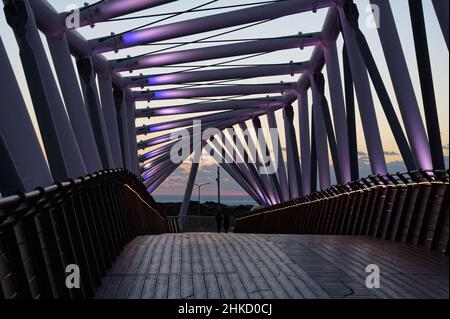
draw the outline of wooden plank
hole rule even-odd
[[[127,299],[128,295],[132,285],[134,277],[132,276],[123,276],[119,286],[114,297],[116,299]]]
[[[201,235],[196,235],[197,242],[198,248],[200,252],[200,256],[202,267],[204,273],[214,273],[214,269],[211,258],[209,254],[208,247],[207,249],[206,244]]]
[[[212,236],[217,237],[217,236],[206,234],[204,234],[201,236],[205,243],[206,247],[207,250],[211,260],[213,268],[215,273],[221,273],[225,272],[225,269],[222,261],[218,253],[217,248],[217,243],[212,240]]]
[[[159,274],[169,274],[170,272],[172,261],[172,254],[174,239],[175,235],[164,235],[168,237],[167,238],[166,244],[165,244],[161,261],[160,269],[159,270]]]
[[[159,236],[159,239],[157,244],[148,269],[148,274],[157,274],[160,272],[160,268],[165,245],[168,237],[164,235],[163,236]]]
[[[145,254],[147,248],[152,240],[152,237],[148,236],[140,242],[130,263],[125,271],[125,273],[130,274],[135,274],[138,270],[141,264],[143,258]]]
[[[235,296],[233,292],[232,284],[229,279],[227,274],[223,273],[219,273],[216,275],[221,294],[223,300],[224,299],[235,299]]]
[[[191,274],[192,272],[191,250],[190,237],[186,235],[182,236],[181,257],[181,272],[184,274]]]
[[[232,253],[229,253],[228,247],[231,247],[230,242],[229,235],[224,235],[224,237],[213,236],[212,239],[215,242],[217,251],[221,260],[225,272],[230,273],[232,273],[236,271],[236,269],[232,260],[232,256],[235,256],[235,253],[232,249]]]
[[[143,256],[141,260],[141,262],[136,272],[137,274],[141,274],[143,275],[147,274],[148,270],[149,270],[149,266],[155,253],[156,246],[160,239],[160,236],[149,236],[151,239],[150,243],[148,243]]]
[[[127,299],[141,299],[142,294],[146,277],[143,275],[135,275],[133,279],[133,282],[130,288],[129,293]]]
[[[228,275],[234,294],[235,295],[237,299],[247,299],[249,298],[246,292],[246,290],[241,280],[240,276],[236,273],[233,273]]]
[[[266,281],[268,285],[276,297],[282,299],[288,299],[289,295],[283,286],[278,280],[275,274],[268,268],[267,263],[269,262],[269,258],[263,254],[258,253],[259,248],[254,241],[250,240],[249,237],[245,235],[241,237],[243,243],[244,241],[253,252],[254,256],[258,256],[258,259],[254,260],[256,266],[259,270]]]
[[[296,288],[288,277],[290,271],[289,267],[281,267],[279,266],[285,263],[293,263],[288,256],[284,254],[282,256],[275,254],[272,250],[267,248],[272,244],[269,242],[263,245],[259,241],[255,241],[255,245],[259,248],[257,252],[267,267],[275,276],[284,289],[287,293],[289,297],[295,299],[299,299],[303,297],[300,291]],[[294,277],[296,275],[292,273]]]
[[[206,287],[206,288],[208,299],[220,299],[221,297],[220,291],[217,280],[216,275],[213,273],[205,273],[204,276]]]
[[[202,264],[200,251],[196,236],[197,235],[191,235],[190,238],[190,247],[191,265],[192,273],[196,274],[201,273],[202,275],[203,271],[203,267]]]
[[[244,264],[251,274],[252,280],[255,284],[256,288],[263,298],[268,299],[275,299],[275,295],[269,286],[266,280],[263,276],[261,272],[256,265],[257,262],[260,262],[259,258],[253,250],[249,249],[248,245],[244,245],[240,240],[240,236],[233,235],[233,239],[230,243],[236,251],[240,252],[239,256],[243,258]],[[253,292],[250,292],[250,295],[253,295]]]
[[[181,248],[182,250],[182,240],[181,236],[172,236],[174,237],[172,253],[170,271],[171,274],[179,274],[181,273],[182,259]]]
[[[249,269],[245,263],[246,260],[248,265],[251,262],[249,257],[245,253],[245,249],[236,249],[231,245],[227,245],[227,248],[231,255],[236,256],[234,264],[234,268],[236,268],[237,272],[242,283],[245,288],[246,293],[249,299],[258,299],[262,297],[257,286],[252,278],[250,271],[254,271],[254,266],[250,265]]]
[[[155,299],[156,285],[158,277],[158,276],[154,274],[151,274],[146,277],[143,288],[141,298],[144,299]]]
[[[160,274],[157,276],[156,285],[154,299],[167,299],[168,297],[169,278],[169,274]]]

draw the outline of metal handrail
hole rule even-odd
[[[39,187],[33,191],[26,193],[21,192],[4,198],[0,198],[0,228],[5,223],[10,223],[13,219],[16,223],[26,216],[19,213],[26,211],[39,204],[44,206],[53,200],[55,200],[55,196],[60,196],[62,191],[64,193],[73,191],[75,188],[101,178],[114,175],[116,182],[120,179],[121,181],[127,180],[129,184],[133,183],[135,188],[139,191],[140,198],[145,201],[151,206],[161,219],[165,220],[165,215],[145,189],[136,175],[125,169],[112,169],[98,172],[72,180],[56,183],[45,188]]]

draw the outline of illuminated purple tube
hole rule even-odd
[[[170,163],[170,158],[169,158],[159,163],[154,166],[144,174],[142,174],[142,178],[145,180],[149,180],[150,178],[154,176],[165,167]]]
[[[196,82],[202,82],[232,79],[244,79],[260,77],[290,74],[293,76],[296,74],[307,72],[309,69],[309,65],[308,61],[303,63],[294,63],[274,65],[263,65],[255,67],[243,67],[191,72],[185,72],[150,76],[136,77],[129,77],[124,79],[124,83],[128,88],[149,86],[154,85],[182,84]]]
[[[89,40],[89,46],[93,53],[99,53],[112,51],[118,49],[126,48],[148,43],[171,39],[230,27],[264,20],[268,19],[272,19],[303,12],[312,11],[335,5],[335,0],[292,0],[288,1],[282,1],[269,4],[203,17],[145,29],[138,30],[114,37]]]
[[[196,88],[188,89],[179,89],[155,91],[136,91],[134,94],[136,101],[162,100],[171,99],[180,99],[202,97],[230,96],[241,95],[265,94],[276,93],[283,93],[287,92],[295,94],[297,93],[296,88],[296,83],[282,83],[278,84],[268,84],[246,85],[221,86],[217,87]]]
[[[215,59],[259,53],[264,52],[273,52],[281,50],[296,48],[302,48],[310,46],[316,46],[321,44],[321,33],[310,33],[312,34],[296,35],[286,37],[267,39],[222,45],[171,52],[126,59],[112,60],[110,64],[111,69],[115,72],[129,71],[155,67]],[[173,75],[166,77],[166,81],[176,81],[178,75]]]

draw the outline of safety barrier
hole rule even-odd
[[[95,296],[96,287],[101,285],[101,279],[120,253],[123,247],[137,236],[151,234],[158,234],[166,232],[165,217],[136,175],[124,170],[111,170],[89,175],[87,177],[56,184],[46,189],[42,188],[27,194],[19,194],[0,200],[0,299],[9,299],[13,298],[66,299],[90,298]],[[80,276],[80,289],[68,289],[66,283],[68,266],[78,267]]]
[[[311,194],[280,205],[269,207],[237,218],[234,232],[242,233],[312,234],[369,236],[416,245],[448,253],[449,223],[448,172],[440,171],[416,171],[403,174],[397,174],[382,176],[372,176],[344,185],[334,186],[329,189]]]

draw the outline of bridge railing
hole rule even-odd
[[[90,175],[86,177],[57,184],[45,189],[41,188],[27,194],[19,194],[6,198],[0,199],[0,299],[19,298],[93,298],[97,286],[101,285],[101,278],[116,259],[123,247],[137,236],[149,234],[158,234],[166,232],[165,217],[136,175],[124,170],[111,170]],[[79,270],[80,289],[68,289],[67,281],[72,270],[75,277],[77,266]]]
[[[240,233],[312,234],[369,236],[411,244],[424,246],[432,250],[437,250],[448,253],[449,224],[448,189],[449,174],[444,171],[415,171],[404,174],[397,174],[382,176],[372,176],[344,185],[334,186],[326,190],[314,193],[291,201],[237,217],[234,231]]]

